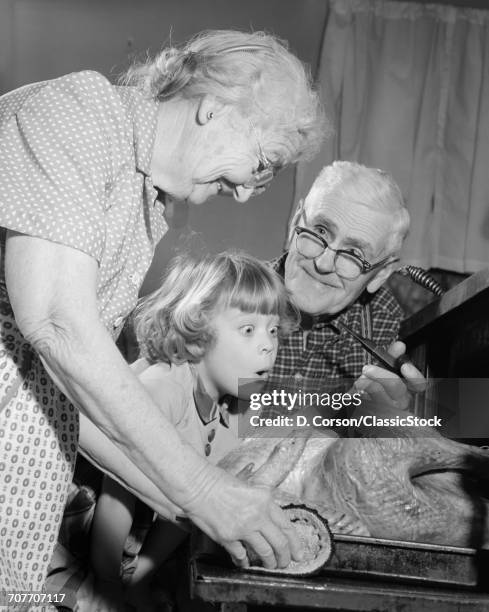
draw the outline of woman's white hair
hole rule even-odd
[[[318,151],[321,141],[329,130],[317,93],[314,89],[308,68],[289,50],[286,42],[264,32],[244,32],[232,30],[211,30],[200,33],[182,46],[165,48],[154,58],[142,63],[133,65],[122,79],[122,84],[138,86],[150,97],[156,100],[165,100],[178,96],[188,99],[198,99],[207,94],[213,95],[222,103],[234,105],[244,117],[249,117],[263,139],[261,144],[266,154],[275,165],[279,166],[296,161],[300,158],[310,158]]]

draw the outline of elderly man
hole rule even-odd
[[[390,290],[382,286],[394,270],[403,241],[409,227],[409,217],[399,188],[390,176],[383,172],[352,162],[340,161],[324,168],[315,181],[304,202],[299,205],[292,222],[289,239],[289,250],[275,262],[275,268],[283,276],[293,301],[302,313],[300,329],[287,336],[281,344],[272,377],[281,377],[309,389],[327,383],[340,385],[346,379],[367,378],[369,374],[380,379],[389,377],[387,372],[365,365],[373,362],[370,356],[356,340],[334,325],[338,320],[386,349],[397,337],[402,311]],[[405,377],[419,382],[422,377],[414,367],[405,365]],[[395,343],[390,351],[397,356],[405,350],[402,343]]]

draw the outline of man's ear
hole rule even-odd
[[[288,228],[287,246],[289,246],[294,236],[294,228],[298,225],[304,209],[304,200],[302,199],[299,203],[289,223]]]
[[[375,293],[388,279],[395,270],[396,268],[396,260],[384,266],[377,272],[374,275],[367,284],[366,288],[369,293]]]
[[[204,125],[216,118],[220,116],[226,107],[226,105],[218,100],[212,95],[204,95],[199,101],[197,109],[197,120],[200,125]]]

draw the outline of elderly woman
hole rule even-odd
[[[40,590],[54,546],[78,449],[79,411],[88,418],[79,438],[82,450],[97,464],[165,516],[184,515],[224,546],[239,564],[246,564],[245,544],[255,549],[267,567],[283,566],[298,553],[298,542],[283,514],[265,490],[246,485],[207,463],[182,441],[173,426],[165,420],[113,344],[134,305],[157,244],[167,230],[165,211],[169,205],[200,204],[214,194],[228,194],[241,203],[263,189],[281,167],[316,151],[321,130],[321,111],[304,67],[278,39],[260,32],[213,31],[201,34],[181,49],[165,49],[155,60],[130,71],[124,86],[114,86],[97,72],[82,72],[23,87],[0,98],[0,238],[2,267],[0,277],[1,354],[0,363],[0,586],[9,591]],[[118,458],[104,449],[108,439],[121,451]]]

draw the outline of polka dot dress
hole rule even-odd
[[[56,540],[68,486],[71,480],[77,445],[78,419],[77,411],[55,387],[41,364],[17,330],[12,313],[6,304],[1,303],[0,352],[1,400],[2,410],[0,417],[0,506],[1,510],[0,529],[0,572],[2,587],[9,591],[41,589]]]
[[[99,73],[82,71],[51,81],[26,86],[0,97],[0,229],[0,262],[4,261],[6,228],[82,250],[96,260],[99,267],[97,298],[101,320],[115,339],[136,303],[139,289],[150,264],[156,245],[167,229],[163,204],[157,200],[150,174],[150,168],[158,108],[156,103],[144,99],[137,89],[114,87]],[[9,301],[2,263],[0,278],[0,589],[20,591],[41,589],[56,540],[77,451],[78,429],[78,411],[55,386],[36,355],[17,329]]]

